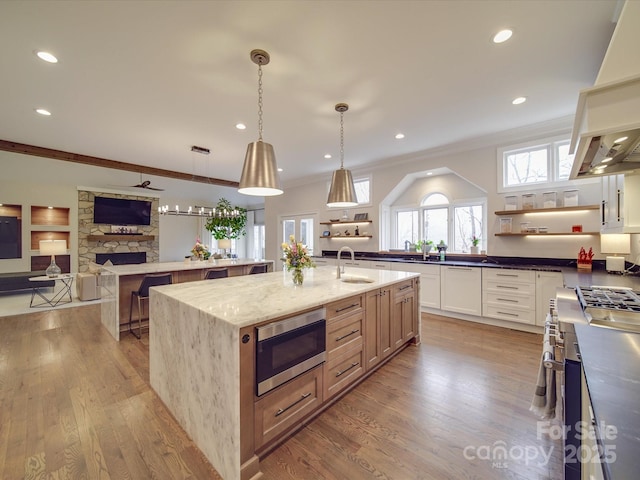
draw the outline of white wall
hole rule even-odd
[[[372,229],[376,238],[369,240],[358,240],[356,245],[353,240],[320,239],[320,249],[335,250],[344,245],[348,245],[359,251],[378,251],[381,243],[379,236],[381,205],[399,184],[406,184],[408,188],[404,193],[390,200],[402,204],[428,194],[438,181],[420,182],[406,181],[418,173],[445,167],[472,183],[471,192],[487,191],[488,226],[487,253],[496,256],[533,257],[576,259],[581,247],[593,248],[597,258],[604,258],[599,252],[599,236],[539,237],[497,237],[493,235],[499,231],[499,216],[493,215],[495,211],[504,210],[504,194],[498,194],[497,148],[556,135],[565,135],[569,138],[572,118],[565,118],[552,123],[502,133],[490,138],[477,139],[464,145],[460,144],[407,158],[391,159],[368,170],[353,170],[354,177],[372,174],[372,206],[350,209],[349,216],[362,211],[369,213],[369,218],[375,220]],[[329,175],[321,179],[286,188],[282,196],[266,198],[266,225],[275,224],[279,215],[316,212],[321,221],[339,217],[343,210],[337,212],[326,207],[326,186],[330,179]],[[567,224],[582,223],[584,231],[599,231],[598,210],[587,213],[571,213],[527,219],[532,225],[549,227],[550,231],[567,230]],[[579,204],[600,204],[600,180],[580,180],[569,186],[551,189],[530,190],[540,195],[543,191],[556,190],[560,195],[564,189],[579,188]],[[275,260],[279,254],[280,232],[277,228],[267,231],[267,257]],[[520,219],[514,217],[513,223],[519,228]],[[322,230],[318,224],[317,229],[319,235]]]

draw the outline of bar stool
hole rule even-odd
[[[149,287],[172,284],[172,274],[170,273],[164,274],[146,275],[141,282],[140,286],[137,291],[132,291],[130,303],[129,328],[129,332],[130,332],[139,339],[141,338],[142,324],[141,325],[143,309],[142,308],[142,300],[149,300]],[[138,333],[131,329],[133,304],[134,298],[137,298],[138,312]]]
[[[228,277],[228,269],[226,268],[222,268],[220,269],[216,269],[208,270],[205,276],[205,279],[210,280],[208,279],[213,279],[224,278]]]
[[[256,274],[267,273],[267,266],[266,264],[263,264],[259,265],[253,265],[250,270],[249,274]]]

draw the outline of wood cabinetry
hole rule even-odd
[[[365,364],[366,370],[369,370],[377,365],[393,351],[391,327],[391,308],[392,296],[390,287],[386,287],[372,291],[366,293],[365,356]]]
[[[393,350],[395,350],[417,335],[417,306],[414,280],[408,280],[394,286],[392,291],[393,299],[393,306],[391,318],[391,329]]]
[[[483,316],[492,318],[530,324],[536,324],[536,280],[534,271],[509,269],[492,269],[486,268],[482,274]]]
[[[323,366],[319,366],[297,377],[279,388],[275,389],[261,397],[255,402],[254,419],[254,437],[255,447],[259,448],[290,428],[296,425],[298,421],[318,408],[323,403]]]
[[[471,315],[482,316],[482,268],[473,267],[451,266],[446,266],[442,265],[440,269],[441,281],[441,309],[445,311],[449,311]]]
[[[324,387],[324,398],[328,399],[348,386],[364,373],[364,362],[363,356],[364,348],[363,337],[365,305],[365,294],[362,294],[331,303],[326,306],[327,336]]]

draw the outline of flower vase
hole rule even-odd
[[[471,254],[479,254],[479,246],[471,246],[470,248]]]
[[[304,276],[303,271],[301,268],[294,268],[292,272],[292,276],[293,284],[296,285],[302,285],[304,280]]]

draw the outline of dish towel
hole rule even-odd
[[[557,397],[556,392],[556,374],[555,369],[544,367],[544,352],[543,350],[534,396],[530,408],[532,412],[544,419],[550,419],[555,417],[555,413]]]

